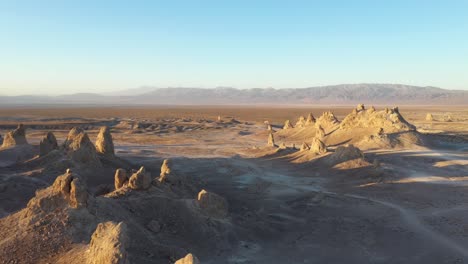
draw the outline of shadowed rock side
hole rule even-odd
[[[316,137],[312,139],[312,144],[311,142],[310,150],[311,152],[316,154],[319,155],[323,154],[327,152],[327,148],[326,145],[318,138]]]
[[[148,189],[151,185],[151,176],[146,171],[144,167],[141,167],[137,172],[133,173],[131,177],[129,178],[128,185],[131,189],[138,190],[143,190]]]
[[[48,132],[45,137],[41,140],[39,146],[40,152],[40,156],[44,156],[51,152],[52,151],[58,149],[58,144],[56,138],[52,132]]]
[[[26,130],[24,126],[25,125],[20,124],[15,130],[11,131],[6,134],[4,140],[3,138],[2,148],[6,148],[18,145],[23,145],[28,144],[27,140],[26,139]]]
[[[112,136],[109,127],[105,126],[101,128],[99,132],[96,141],[96,145],[95,143],[97,153],[98,153],[109,156],[114,156],[114,146]]]
[[[228,212],[228,206],[226,200],[222,197],[214,193],[208,192],[205,190],[201,190],[198,194],[198,204],[203,211],[209,216],[223,218],[227,216]]]

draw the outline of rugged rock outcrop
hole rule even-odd
[[[332,127],[338,124],[339,122],[337,118],[335,116],[331,111],[325,111],[316,121],[316,126],[320,125],[321,126],[325,128]]]
[[[3,138],[2,148],[12,147],[12,146],[29,144],[28,143],[26,139],[26,130],[23,124],[19,124],[17,128],[15,130],[11,131],[6,134],[4,140]]]
[[[344,118],[340,125],[340,129],[367,128],[382,128],[389,133],[407,131],[415,130],[415,127],[406,121],[401,115],[397,107],[391,109],[387,108],[383,111],[355,111]]]
[[[63,144],[64,149],[68,149],[69,145],[76,139],[79,134],[84,133],[84,131],[83,129],[78,127],[73,127],[69,132],[66,139],[65,140]]]
[[[316,130],[316,134],[315,137],[321,140],[324,139],[326,134],[324,129],[323,129],[321,125],[318,125]]]
[[[170,181],[169,176],[171,174],[170,161],[167,159],[165,159],[162,164],[161,169],[159,180],[159,182],[163,182]]]
[[[175,264],[200,264],[200,262],[197,257],[190,253],[185,256],[185,257],[180,259],[175,262]]]
[[[275,142],[274,138],[273,133],[269,133],[267,145],[271,147],[275,147]]]
[[[303,142],[300,148],[300,152],[301,151],[309,150],[310,148],[310,147],[307,143]]]
[[[91,238],[91,239],[87,253],[87,264],[125,264],[129,263],[127,259],[127,249],[129,241],[128,235],[127,226],[124,222],[117,223],[110,221],[108,222],[100,223],[97,227]]]
[[[426,117],[426,121],[433,121],[434,119],[432,114],[431,113],[427,113]]]
[[[295,127],[305,127],[306,123],[306,120],[304,116],[300,116],[298,120],[295,125]]]
[[[222,218],[227,216],[228,212],[228,206],[226,200],[222,197],[214,193],[206,191],[207,190],[201,190],[198,194],[198,198],[197,200],[198,204],[203,211],[208,215],[214,217]]]
[[[116,190],[124,186],[124,184],[128,183],[128,178],[127,173],[125,169],[120,168],[116,170],[114,178],[114,185]]]
[[[58,144],[56,138],[52,132],[48,132],[45,137],[41,140],[39,146],[40,152],[40,156],[44,156],[56,149],[58,149]]]
[[[129,180],[128,185],[131,189],[137,190],[141,190],[148,189],[151,185],[151,179],[150,175],[146,171],[144,167],[142,166],[139,170],[132,175]]]
[[[283,128],[284,129],[289,129],[293,128],[292,124],[291,124],[290,120],[286,120],[284,125]]]
[[[112,136],[110,132],[110,128],[106,126],[100,128],[100,130],[96,140],[96,145],[95,143],[97,153],[98,153],[109,156],[114,156],[114,146]]]
[[[364,111],[365,109],[365,108],[364,104],[358,104],[358,106],[356,108],[357,112]]]
[[[327,151],[326,145],[318,138],[317,139],[316,137],[312,139],[312,142],[310,147],[310,151],[316,154],[320,155],[326,153]]]
[[[65,145],[67,154],[72,160],[78,163],[92,167],[100,166],[101,164],[96,152],[96,149],[85,132],[81,132],[77,134],[75,132],[77,131],[71,131]]]
[[[309,113],[308,117],[307,117],[305,125],[308,126],[315,124],[316,120],[312,113]]]

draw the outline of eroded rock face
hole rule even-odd
[[[41,140],[39,145],[40,151],[40,156],[44,156],[56,149],[58,149],[58,144],[56,138],[52,132],[48,132],[45,137]]]
[[[127,173],[125,169],[120,168],[116,170],[114,178],[114,185],[116,190],[124,186],[124,184],[128,183],[128,178]]]
[[[2,146],[3,148],[10,147],[18,145],[23,145],[28,144],[27,140],[26,139],[26,130],[23,124],[20,124],[15,130],[8,132],[3,140]]]
[[[170,161],[167,159],[165,159],[162,164],[161,169],[159,180],[159,182],[165,182],[169,180],[169,175],[171,174]]]
[[[74,161],[85,165],[94,167],[101,166],[100,160],[97,155],[95,146],[93,145],[86,133],[79,129],[74,128],[70,132],[64,145],[66,151],[68,156]]]
[[[389,133],[415,130],[415,127],[406,121],[401,115],[397,107],[391,109],[387,108],[382,111],[354,111],[350,114],[344,118],[340,125],[340,129],[367,128],[382,128],[389,132]]]
[[[431,113],[427,113],[426,117],[426,121],[433,121],[434,119],[432,114]]]
[[[358,104],[358,106],[356,108],[357,112],[364,111],[365,109],[365,108],[364,104]]]
[[[143,190],[148,189],[151,185],[151,179],[150,175],[146,171],[144,167],[142,166],[141,168],[130,177],[128,184],[129,187],[135,190]]]
[[[286,120],[284,125],[283,128],[284,129],[288,129],[293,128],[292,124],[291,124],[290,120]]]
[[[303,142],[300,148],[300,151],[305,151],[310,149],[309,145],[307,143]]]
[[[316,120],[312,113],[309,113],[309,114],[306,121],[305,125],[308,126],[315,124]]]
[[[338,124],[339,122],[337,118],[335,116],[331,111],[326,111],[328,112],[325,112],[317,119],[316,124],[326,128],[334,126]]]
[[[305,127],[306,123],[306,120],[304,116],[300,116],[297,122],[296,123],[295,127]]]
[[[71,207],[75,208],[79,208],[86,207],[87,205],[88,195],[86,185],[80,179],[75,177],[76,178],[73,178],[70,184],[70,194],[69,198],[70,202],[69,203]]]
[[[200,262],[197,257],[190,253],[183,258],[176,261],[175,264],[200,264]]]
[[[274,147],[275,145],[275,143],[273,133],[270,133],[268,137],[268,140],[267,145],[271,147]]]
[[[208,215],[214,217],[222,218],[227,216],[228,212],[228,208],[227,201],[222,197],[214,193],[206,191],[207,190],[201,190],[198,195],[198,199],[197,200],[198,204],[203,211]]]
[[[37,191],[36,196],[31,199],[27,205],[28,211],[28,215],[32,216],[55,211],[58,208],[63,208],[67,207],[76,208],[82,208],[87,206],[88,195],[86,186],[79,176],[73,173],[68,169],[66,173],[57,177],[53,184],[48,188]]]
[[[100,130],[96,140],[96,145],[95,143],[97,153],[98,153],[109,156],[114,156],[114,146],[112,136],[109,127],[105,126],[100,128]]]
[[[317,128],[315,137],[321,140],[324,139],[326,134],[324,129],[323,129],[321,125],[318,125]]]
[[[326,145],[319,139],[315,137],[316,138],[313,138],[310,148],[310,151],[316,154],[320,155],[326,153],[327,151]]]
[[[69,146],[75,139],[79,134],[84,133],[84,130],[78,127],[73,127],[69,132],[66,139],[65,140],[63,144],[63,147],[66,149],[68,149]]]
[[[127,249],[129,241],[128,236],[127,226],[124,222],[117,223],[109,221],[110,222],[99,223],[91,238],[91,240],[87,254],[87,264],[128,264],[126,247]]]

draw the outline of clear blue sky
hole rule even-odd
[[[378,0],[360,1],[342,0],[304,1],[284,0],[280,1],[230,0],[205,1],[201,0],[132,1],[104,0],[29,0],[0,0],[0,94],[52,94],[78,92],[104,92],[148,85],[161,87],[174,86],[204,87],[229,86],[242,88],[257,87],[302,87],[331,84],[371,82],[437,86],[452,89],[468,89],[468,1],[444,1]]]

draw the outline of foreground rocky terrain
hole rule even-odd
[[[299,109],[303,114],[292,119],[279,121],[277,116],[261,120],[219,115],[214,108],[211,116],[201,117],[191,113],[178,117],[149,118],[130,116],[87,118],[32,116],[11,116],[1,122],[0,179],[0,263],[463,263],[468,262],[468,220],[466,216],[468,196],[465,185],[468,178],[468,110],[462,109],[450,112],[408,112],[410,119],[398,108],[371,107],[360,104],[353,109],[339,110],[336,116],[331,108],[320,114],[314,109]]]

